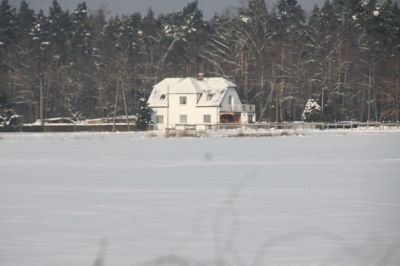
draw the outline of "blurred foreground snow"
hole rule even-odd
[[[230,265],[250,266],[267,265],[287,266],[334,265],[338,266],[367,265],[400,265],[400,132],[368,132],[331,131],[327,133],[310,132],[303,137],[296,136],[265,138],[223,138],[219,137],[168,139],[154,136],[149,138],[148,133],[0,134],[0,265],[27,265],[31,266],[58,265]]]

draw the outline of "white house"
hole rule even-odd
[[[151,94],[148,100],[148,104],[152,111],[152,121],[154,121],[157,129],[174,128],[180,125],[193,125],[200,126],[213,125],[221,123],[227,123],[242,124],[255,122],[255,106],[242,104],[237,93],[235,84],[223,78],[204,78],[202,74],[199,74],[198,78],[166,78],[154,86]]]

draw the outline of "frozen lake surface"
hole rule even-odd
[[[312,266],[373,266],[400,266],[400,133],[379,133],[336,134],[264,138],[231,138],[175,139],[149,138],[142,134],[0,134],[0,266],[93,265],[153,265]]]

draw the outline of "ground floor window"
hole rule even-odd
[[[187,97],[185,96],[181,96],[180,99],[180,104],[182,105],[186,105],[187,103]]]
[[[211,115],[207,114],[203,116],[203,122],[206,123],[211,123]]]
[[[163,115],[156,115],[156,123],[160,123],[159,124],[164,122]]]
[[[180,123],[182,124],[186,124],[187,122],[187,115],[180,115]]]

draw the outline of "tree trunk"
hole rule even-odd
[[[396,121],[399,122],[400,110],[400,93],[399,91],[400,87],[399,82],[400,84],[400,71],[399,60],[399,56],[397,56],[396,61],[396,70],[395,87],[395,101],[396,117]]]
[[[371,71],[371,66],[369,63],[368,74],[368,102],[367,100],[368,106],[367,104],[368,110],[367,117],[367,121],[370,121],[371,119],[371,88],[372,84]]]
[[[284,75],[285,75],[284,71],[285,59],[285,48],[284,43],[282,43],[281,50],[281,59],[282,75],[281,84],[279,92],[279,97],[277,103],[279,107],[278,108],[279,112],[279,116],[277,122],[282,121],[284,121],[283,114],[283,108],[282,99],[284,91],[285,83]]]
[[[39,100],[40,104],[39,105],[39,113],[41,126],[44,127],[44,121],[43,108],[44,110],[43,101],[43,92],[44,80],[43,82],[44,77],[44,73],[40,75],[40,82],[39,91],[40,89],[39,96],[40,97]]]

